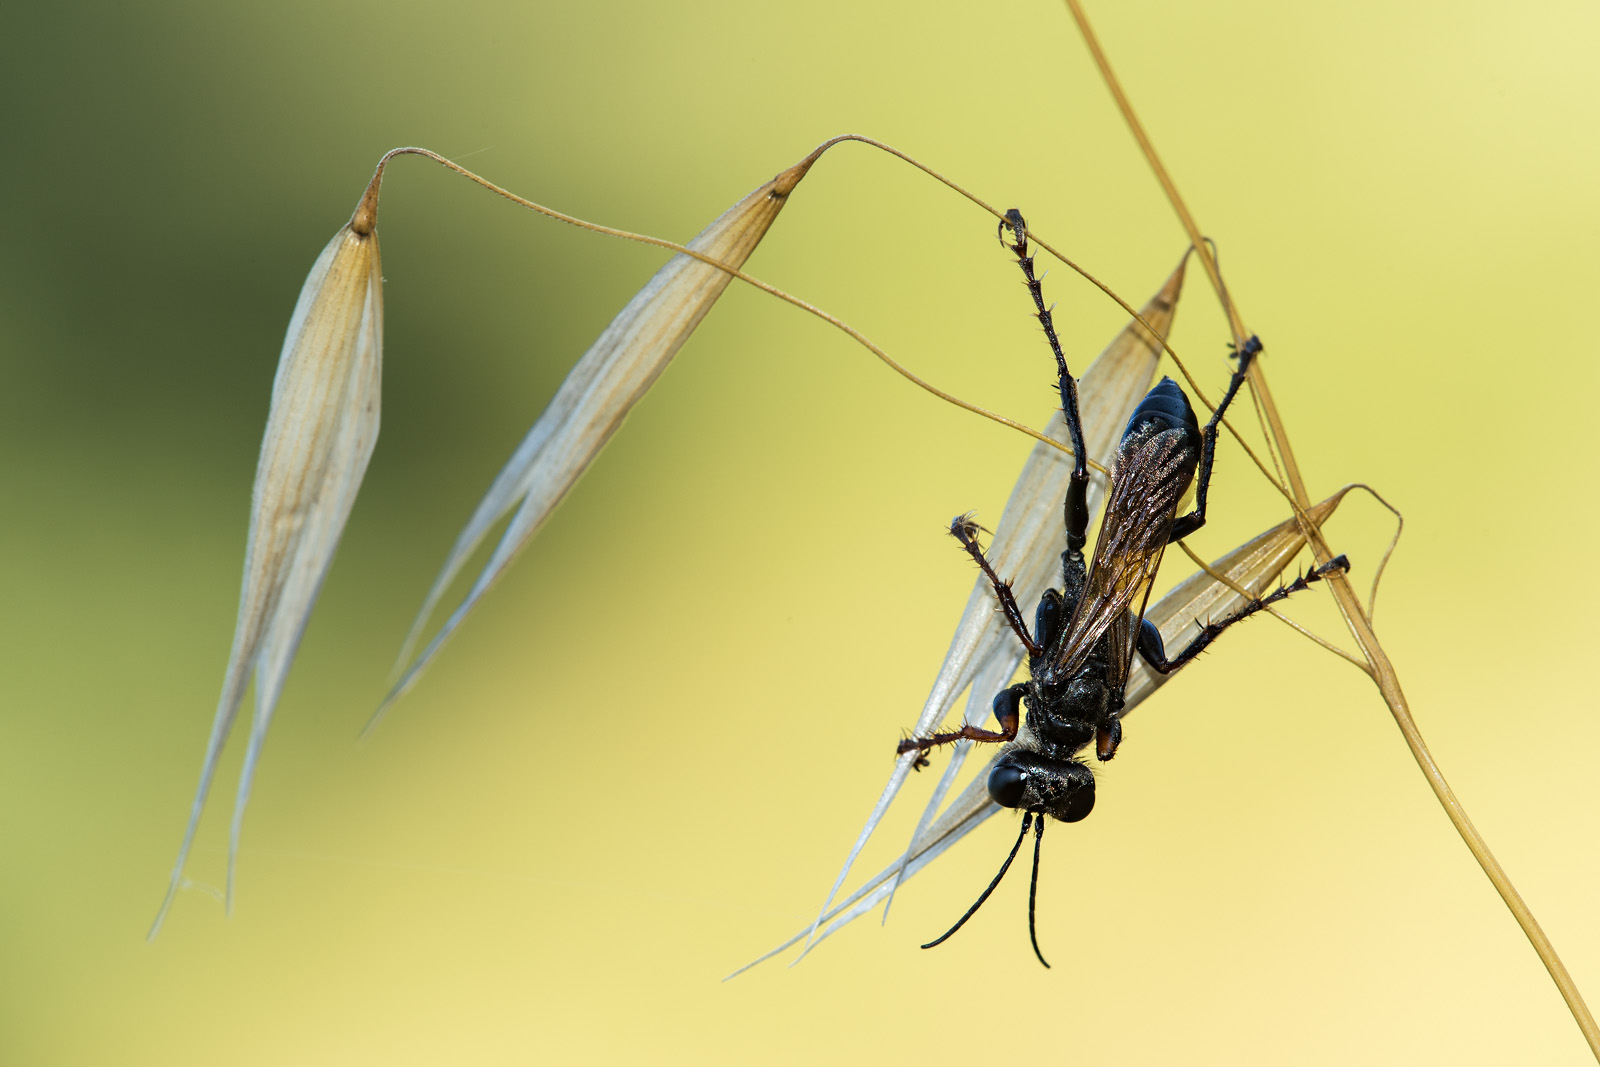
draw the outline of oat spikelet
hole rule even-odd
[[[390,706],[410,688],[450,636],[515,559],[676,354],[733,279],[727,272],[680,253],[663,266],[620,312],[569,373],[553,399],[501,471],[457,539],[417,615],[398,659],[399,679],[369,722],[364,735],[372,731]],[[822,148],[745,196],[686,245],[735,269],[742,266],[779,215],[787,199],[821,153]],[[420,653],[413,656],[428,621],[457,576],[490,531],[509,513],[512,518],[467,594]]]
[[[352,217],[323,250],[306,279],[290,321],[273,386],[270,410],[255,478],[245,565],[235,633],[195,798],[166,896],[149,934],[155,936],[183,880],[183,868],[223,750],[252,677],[255,681],[255,708],[230,831],[227,899],[231,910],[235,863],[242,819],[267,728],[315,599],[331,562],[375,444],[379,426],[382,332],[382,283],[376,221],[381,165]]]

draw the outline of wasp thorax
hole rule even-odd
[[[1004,807],[1045,813],[1062,822],[1078,822],[1092,811],[1095,800],[1095,780],[1087,766],[1076,761],[1055,759],[1025,750],[1013,750],[1000,758],[991,772],[986,786],[994,801]]]

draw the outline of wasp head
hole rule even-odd
[[[1088,767],[1078,761],[1056,759],[1026,750],[1012,750],[999,758],[989,776],[987,786],[990,796],[1003,807],[1045,813],[1062,822],[1079,822],[1092,811],[1095,799],[1094,777]]]

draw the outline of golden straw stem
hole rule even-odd
[[[1546,935],[1475,827],[1433,759],[1410,712],[1397,675],[1344,573],[1328,575],[1328,585],[1410,750],[1450,820],[1524,932],[1553,979],[1596,1058],[1600,1062],[1600,1030],[1571,977]],[[1183,225],[1224,308],[1237,344],[1249,336],[1236,306],[1223,283],[1215,261],[1198,228],[1120,86],[1078,0],[1064,0],[1123,117]],[[1249,373],[1296,504],[1296,514],[1320,565],[1332,557],[1319,529],[1305,514],[1309,499],[1284,426],[1267,387],[1261,361],[1256,360]]]

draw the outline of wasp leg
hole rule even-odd
[[[1192,512],[1176,519],[1169,535],[1168,544],[1174,543],[1202,528],[1206,521],[1207,494],[1213,466],[1216,441],[1223,416],[1244,383],[1253,359],[1263,349],[1258,337],[1252,336],[1237,350],[1238,366],[1233,373],[1226,392],[1203,431],[1202,444],[1195,491],[1195,506]]]
[[[952,520],[949,531],[959,541],[976,563],[989,581],[1008,623],[1031,657],[1042,655],[1043,649],[1028,632],[1023,616],[1012,592],[1010,583],[1001,580],[987,560],[977,540],[978,525],[967,516],[963,515]]]
[[[1096,726],[1096,758],[1102,762],[1108,762],[1113,759],[1123,738],[1123,729],[1120,722],[1121,703],[1122,699],[1119,693],[1116,698],[1117,707],[1109,710],[1103,721]]]
[[[1036,609],[1034,633],[1034,638],[1042,653],[1050,647],[1056,639],[1066,618],[1071,613],[1061,593],[1056,590],[1047,588],[1043,593]]]
[[[1228,627],[1256,613],[1269,605],[1285,599],[1291,594],[1305,590],[1311,584],[1337,571],[1348,571],[1350,565],[1347,556],[1340,555],[1326,564],[1311,571],[1263,598],[1257,598],[1223,619],[1207,623],[1196,638],[1174,658],[1167,659],[1158,629],[1147,620],[1143,621],[1137,644],[1138,652],[1152,668],[1162,674],[1169,674],[1179,669],[1199,655]]]
[[[935,747],[965,739],[974,741],[995,743],[1012,741],[1017,737],[1020,721],[1020,701],[1027,688],[1026,684],[1019,684],[1000,691],[993,700],[993,711],[1002,729],[997,732],[965,724],[958,730],[934,734],[925,738],[910,738],[900,741],[895,754],[902,755],[910,751],[926,752]]]
[[[1064,516],[1069,554],[1080,555],[1085,544],[1089,517],[1086,495],[1089,479],[1086,450],[1079,408],[1077,383],[1070,373],[1053,324],[1052,310],[1043,302],[1041,281],[1033,274],[1034,257],[1028,254],[1026,222],[1018,209],[1009,209],[1000,225],[1002,243],[1015,254],[1036,309],[1036,314],[1048,340],[1058,368],[1058,382],[1063,412],[1074,456],[1074,466],[1064,502]],[[1002,232],[1012,230],[1014,241],[1006,245]]]

